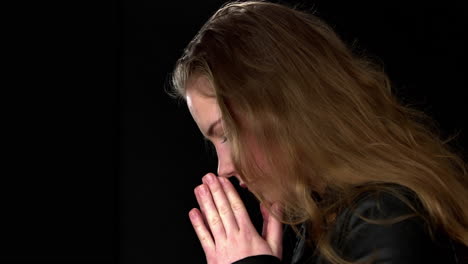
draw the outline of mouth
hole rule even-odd
[[[242,188],[247,189],[248,189],[247,185],[245,183],[241,183],[239,184]]]

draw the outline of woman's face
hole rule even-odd
[[[208,94],[212,93],[213,90],[211,85],[207,78],[203,77],[198,77],[191,80],[188,84],[186,92],[186,99],[189,110],[193,118],[204,137],[211,141],[215,147],[218,159],[218,168],[217,172],[218,176],[227,178],[233,176],[235,176],[239,181],[241,186],[245,186],[234,166],[231,155],[231,149],[230,142],[225,138],[220,109],[215,97],[209,97]]]

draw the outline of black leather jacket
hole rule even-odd
[[[426,229],[424,220],[420,217],[412,217],[391,225],[370,224],[358,216],[374,219],[391,218],[411,213],[407,205],[397,198],[389,194],[382,193],[378,195],[364,195],[357,202],[354,210],[346,209],[341,212],[336,219],[335,229],[332,233],[332,246],[346,259],[352,261],[364,261],[374,257],[370,263],[388,263],[399,264],[432,263],[455,264],[468,263],[466,257],[466,248],[448,238],[443,232],[436,233],[433,240]],[[283,262],[273,256],[263,255],[251,256],[232,263],[234,264],[321,264],[328,263],[319,254],[315,254],[315,247],[294,234],[290,226],[285,226],[283,240]],[[302,234],[307,235],[306,225],[302,224],[300,229]]]

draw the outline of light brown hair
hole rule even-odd
[[[313,14],[282,5],[260,1],[228,2],[210,18],[186,48],[182,57],[178,60],[172,78],[172,96],[184,99],[187,81],[203,75],[211,82],[225,125],[224,129],[232,148],[233,161],[242,178],[260,201],[268,205],[261,193],[264,189],[281,194],[284,216],[281,221],[292,226],[307,221],[310,226],[310,239],[315,242],[320,253],[333,263],[348,263],[334,251],[328,238],[335,215],[344,207],[352,205],[353,199],[362,193],[372,189],[392,192],[414,209],[415,214],[423,217],[432,231],[441,228],[452,238],[468,246],[468,185],[465,161],[442,138],[438,129],[430,118],[422,112],[400,103],[392,93],[391,83],[381,67],[364,56],[353,53],[326,23]],[[265,171],[255,163],[248,145],[242,144],[252,137],[265,155],[269,170]],[[413,207],[407,198],[384,183],[397,184],[410,189],[422,204],[422,208]],[[318,193],[321,199],[317,199],[312,193]]]

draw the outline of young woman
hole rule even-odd
[[[462,253],[468,244],[468,184],[464,161],[448,149],[425,114],[400,104],[391,91],[390,83],[383,71],[369,61],[354,55],[325,23],[314,16],[282,5],[258,1],[227,3],[213,15],[189,44],[176,66],[173,76],[174,96],[184,99],[202,134],[215,145],[218,158],[218,177],[211,173],[203,177],[203,183],[194,190],[201,210],[194,208],[188,214],[205,253],[208,264],[293,263],[464,263]],[[227,177],[235,177],[259,199],[264,219],[262,235],[257,233],[238,194]],[[292,254],[283,254],[283,233],[288,227],[297,233],[297,243]]]

